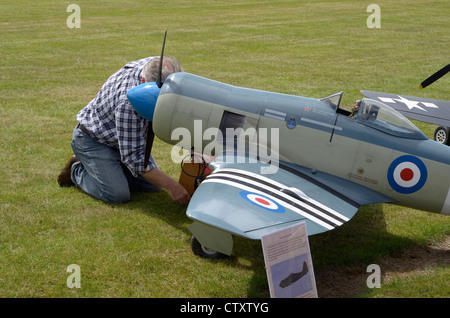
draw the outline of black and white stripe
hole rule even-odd
[[[235,169],[219,169],[207,177],[203,182],[212,182],[225,184],[239,188],[246,191],[255,192],[268,197],[281,205],[330,230],[347,222],[349,218],[311,198],[305,195],[299,190],[290,188],[278,182],[254,173],[243,170]]]

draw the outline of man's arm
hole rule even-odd
[[[190,196],[184,187],[179,183],[156,168],[146,172],[142,176],[147,180],[167,190],[169,193],[173,201],[181,205],[188,205],[190,198]]]

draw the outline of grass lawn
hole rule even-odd
[[[193,255],[190,248],[189,220],[183,208],[173,203],[166,192],[155,194],[136,193],[128,204],[109,205],[92,198],[75,188],[59,188],[55,178],[71,154],[70,142],[77,112],[93,98],[106,79],[127,62],[160,53],[164,29],[168,26],[166,54],[178,57],[185,71],[234,85],[318,98],[343,90],[343,104],[349,107],[355,99],[362,98],[361,89],[448,100],[450,76],[446,76],[425,89],[419,91],[419,83],[448,63],[448,49],[450,41],[450,6],[447,0],[378,1],[381,11],[381,29],[369,29],[366,23],[368,2],[354,0],[332,1],[254,1],[250,0],[210,1],[92,1],[80,0],[75,3],[81,8],[81,28],[69,28],[66,22],[71,13],[66,10],[71,1],[35,1],[15,0],[0,3],[0,269],[0,297],[268,297],[267,281],[260,242],[236,238],[234,255],[226,260],[205,260]],[[389,205],[364,206],[349,223],[337,230],[310,238],[319,297],[447,297],[450,293],[449,241],[450,219],[446,216]],[[181,168],[170,160],[170,146],[156,139],[154,154],[161,169],[176,180]],[[372,290],[366,287],[368,264],[380,264],[383,277],[381,288]],[[81,288],[67,288],[69,264],[78,264],[81,270]],[[417,122],[417,126],[432,138],[435,126]],[[419,251],[428,251],[428,259]],[[436,256],[436,263],[426,260]],[[404,259],[417,260],[406,264]]]

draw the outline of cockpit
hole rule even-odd
[[[370,99],[362,99],[359,110],[355,118],[357,122],[390,134],[402,137],[414,139],[428,139],[418,128],[405,117],[390,107],[380,102]]]
[[[428,137],[419,130],[414,124],[401,114],[392,108],[378,101],[366,98],[360,101],[360,105],[358,110],[353,112],[348,111],[339,107],[343,92],[342,91],[326,97],[319,99],[330,107],[334,111],[339,114],[344,116],[353,118],[357,122],[392,135],[413,139],[428,139]]]

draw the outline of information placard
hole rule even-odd
[[[313,268],[305,222],[301,222],[294,225],[266,234],[261,237],[263,251],[271,298],[286,298],[317,297],[317,292]]]

